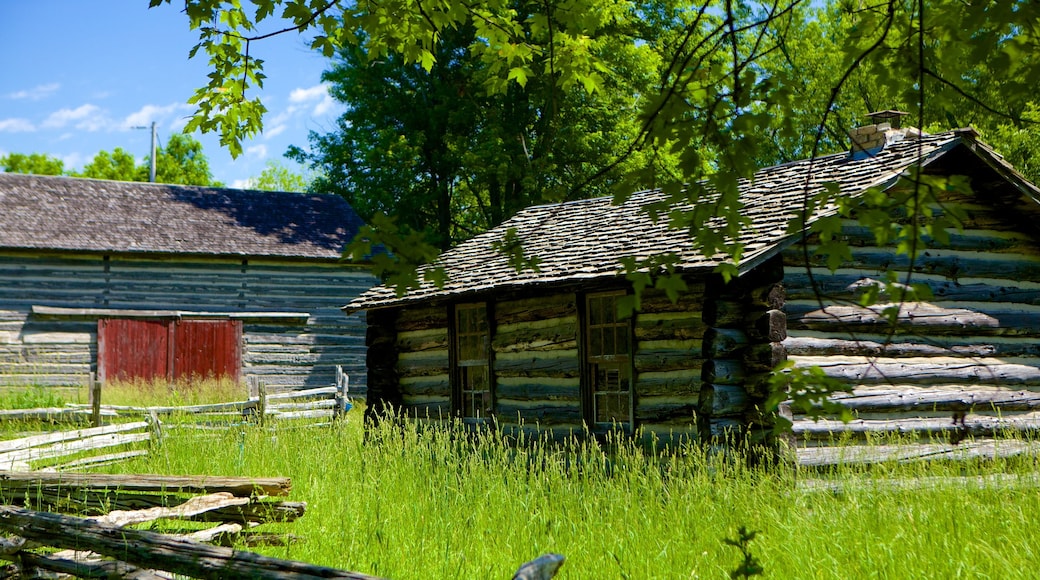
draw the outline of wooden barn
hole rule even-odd
[[[860,417],[850,425],[795,417],[795,431],[809,444],[835,429],[967,429],[989,434],[998,425],[1030,424],[1040,399],[1040,252],[1039,192],[968,129],[929,135],[880,123],[855,131],[859,144],[853,151],[763,169],[740,187],[749,225],[741,235],[746,249],[736,278],[726,285],[714,271],[719,262],[692,251],[686,234],[650,220],[641,207],[666,200],[661,191],[638,192],[618,206],[603,198],[526,208],[504,224],[445,253],[437,263],[447,275],[443,287],[426,284],[401,296],[385,286],[375,287],[348,305],[347,311],[368,311],[368,400],[373,411],[389,405],[434,421],[458,416],[469,422],[495,421],[504,429],[552,430],[555,434],[621,428],[661,437],[709,437],[733,428],[759,435],[773,420],[760,412],[770,369],[790,356],[798,366],[819,365],[855,388],[845,400]],[[845,221],[843,235],[853,245],[852,258],[833,272],[821,265],[811,238],[807,254],[802,251],[803,234],[788,232],[788,220],[803,207],[804,197],[834,186],[853,199],[872,187],[893,193],[907,187],[906,170],[919,166],[930,175],[967,175],[971,191],[944,191],[935,213],[957,204],[968,216],[963,231],[951,233],[948,244],[927,249],[913,264],[913,280],[932,286],[934,301],[904,304],[895,330],[882,324],[881,307],[860,308],[848,302],[864,284],[912,265],[892,247],[879,247],[854,220]],[[688,290],[674,303],[662,291],[646,290],[635,315],[621,319],[616,305],[633,291],[618,260],[673,253]],[[538,257],[537,268],[518,271],[498,248],[518,240],[526,256]],[[822,294],[813,293],[809,267]]]
[[[362,226],[359,218],[342,197],[0,173],[0,385],[82,385],[93,370],[103,382],[118,379],[180,379],[211,376],[261,379],[274,391],[333,384],[337,364],[351,374],[354,391],[364,390],[364,316],[344,316],[340,310],[345,296],[357,296],[376,282],[367,270],[338,264],[342,249]]]

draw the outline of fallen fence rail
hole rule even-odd
[[[87,578],[98,577],[148,579],[181,577],[237,579],[373,579],[365,574],[271,557],[207,543],[246,545],[284,541],[287,534],[256,533],[248,529],[288,514],[303,515],[305,502],[270,502],[268,496],[285,496],[292,485],[288,478],[235,478],[143,475],[55,474],[0,472],[0,493],[5,501],[22,500],[21,505],[0,505],[0,559],[13,563],[0,569],[0,578],[29,577],[42,571]],[[549,553],[521,566],[514,578],[521,580],[550,580],[564,562],[563,556]],[[216,526],[184,533],[158,533],[124,527],[161,519],[219,522]],[[31,509],[25,504],[44,504],[50,511]],[[42,548],[62,550],[43,554],[31,551]],[[247,509],[267,505],[269,509]],[[202,492],[206,495],[183,496]],[[78,517],[86,512],[91,518]],[[61,498],[53,503],[47,498]]]

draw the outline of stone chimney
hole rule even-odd
[[[851,143],[850,155],[855,157],[874,155],[888,145],[910,139],[918,139],[922,134],[919,129],[911,127],[901,128],[901,118],[909,113],[893,110],[884,110],[871,113],[867,115],[871,119],[872,124],[856,128],[850,131]]]

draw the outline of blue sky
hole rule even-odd
[[[0,153],[46,153],[64,160],[66,169],[79,169],[99,151],[122,147],[142,160],[149,152],[151,132],[132,128],[156,122],[160,143],[183,128],[193,108],[185,102],[205,81],[208,70],[204,54],[189,61],[187,54],[198,38],[188,29],[187,19],[174,4],[148,9],[148,0],[0,0],[0,54],[5,55],[0,70]],[[330,99],[319,77],[330,61],[307,48],[309,39],[290,33],[251,46],[251,54],[264,60],[267,79],[259,94],[268,110],[264,134],[244,144],[244,154],[234,160],[219,145],[215,134],[195,135],[202,143],[215,179],[231,186],[241,186],[245,180],[260,173],[270,158],[292,165],[281,156],[289,145],[306,146],[308,131],[330,132],[343,107]]]

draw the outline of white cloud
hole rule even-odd
[[[122,128],[130,128],[140,126],[148,126],[153,122],[165,124],[166,120],[182,111],[191,109],[191,106],[181,103],[173,103],[166,105],[155,105],[149,104],[142,107],[137,111],[127,116],[122,123]],[[178,119],[174,119],[173,124],[178,123]]]
[[[266,129],[263,134],[265,139],[269,139],[274,137],[284,132],[288,127],[283,123],[272,128]]]
[[[289,99],[291,103],[308,103],[321,99],[328,94],[328,89],[326,84],[321,84],[308,88],[298,88],[291,91]]]
[[[61,128],[72,123],[76,129],[94,132],[111,125],[111,121],[99,107],[91,104],[85,104],[75,109],[61,109],[49,115],[42,125],[46,128]]]
[[[313,106],[311,114],[315,116],[321,116],[326,114],[334,108],[337,103],[328,92],[329,85],[325,84],[321,84],[306,88],[298,88],[291,91],[289,98],[290,103],[305,106]],[[291,114],[297,110],[291,105],[286,113]]]
[[[236,179],[231,182],[230,188],[237,189],[253,189],[253,178],[248,178],[246,179]]]
[[[29,120],[19,118],[10,118],[6,119],[0,119],[0,133],[5,132],[15,133],[16,132],[32,132],[36,129]]]
[[[60,84],[56,83],[48,83],[50,84],[40,85],[27,90],[16,91],[7,95],[9,99],[18,99],[39,100],[44,98],[55,92],[60,88]]]
[[[245,148],[245,155],[248,157],[254,157],[258,159],[263,159],[267,157],[268,153],[267,145],[259,144]]]
[[[337,104],[331,95],[326,94],[322,100],[314,107],[313,115],[318,116],[322,116],[326,114]]]

